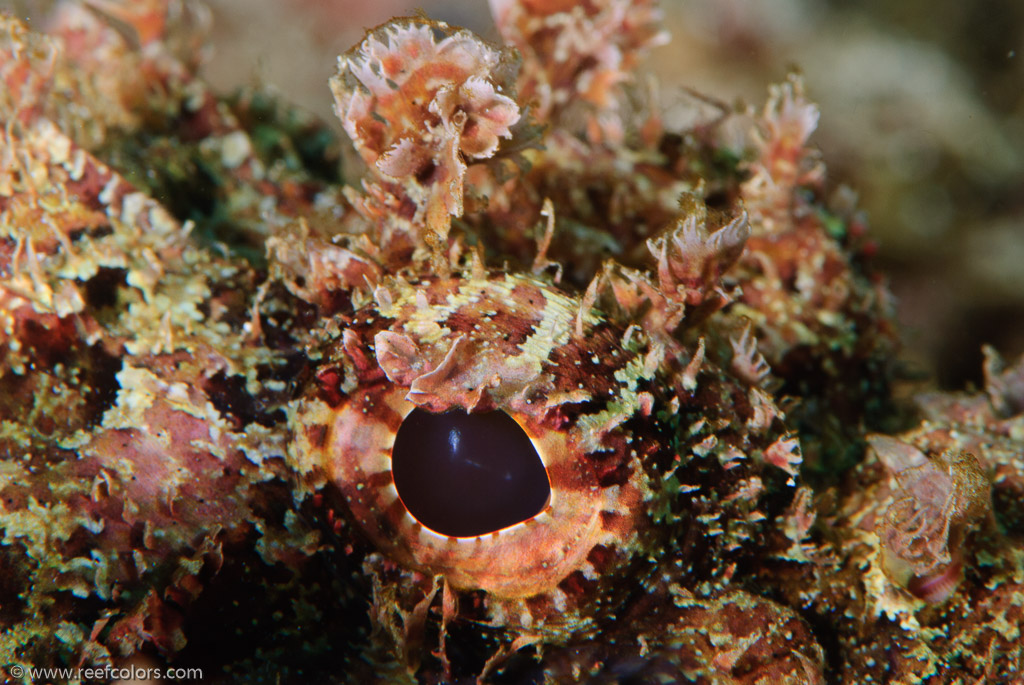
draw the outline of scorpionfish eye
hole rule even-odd
[[[611,325],[588,305],[529,275],[503,274],[385,281],[374,291],[374,302],[324,326],[322,360],[292,414],[292,456],[310,493],[330,489],[343,495],[352,521],[390,562],[428,578],[443,577],[450,590],[482,593],[483,621],[508,627],[587,630],[612,603],[608,598],[623,587],[609,579],[647,563],[653,537],[663,533],[650,520],[662,482],[658,464],[671,457],[653,411],[655,378],[660,363],[641,331]]]
[[[425,526],[439,533],[457,537],[472,537],[494,532],[533,517],[543,509],[551,492],[543,463],[526,434],[512,418],[500,410],[471,415],[459,409],[437,414],[414,408],[405,418],[396,435],[392,453],[392,473],[398,495],[412,516]]]

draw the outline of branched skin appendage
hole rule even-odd
[[[889,382],[894,340],[884,285],[870,270],[863,221],[844,198],[827,202],[823,162],[807,143],[820,114],[795,77],[773,89],[763,110],[715,111],[685,131],[665,131],[657,109],[629,90],[638,58],[664,39],[654,2],[493,0],[502,48],[459,28],[420,18],[388,21],[341,57],[330,85],[341,121],[367,172],[342,184],[334,145],[322,127],[254,92],[221,101],[196,78],[197,32],[207,15],[196,6],[90,0],[57,4],[47,37],[0,19],[0,622],[0,666],[121,665],[145,659],[200,666],[210,682],[666,682],[758,683],[1011,681],[1018,679],[1022,584],[1024,361],[1008,365],[989,350],[984,393],[919,397],[919,425],[892,427]]]

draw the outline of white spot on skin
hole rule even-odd
[[[73,155],[71,167],[69,170],[69,176],[72,180],[76,181],[80,180],[84,172],[84,168],[86,161],[85,151],[81,149],[77,149]]]
[[[221,160],[225,167],[229,169],[234,169],[240,166],[252,153],[251,143],[247,134],[241,131],[236,131],[224,136],[222,140],[221,151]]]
[[[119,183],[119,178],[113,175],[101,191],[98,196],[100,202],[105,205],[109,205],[113,198]]]

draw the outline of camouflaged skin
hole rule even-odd
[[[367,171],[342,180],[325,129],[255,93],[219,100],[195,77],[199,6],[89,1],[57,4],[45,37],[6,17],[0,32],[0,531],[0,665],[123,664],[136,657],[203,668],[210,681],[339,682],[1010,682],[1019,677],[1021,370],[990,355],[986,395],[924,397],[920,425],[891,437],[871,432],[886,429],[894,341],[884,285],[872,272],[862,219],[842,195],[829,199],[823,165],[807,142],[819,114],[795,78],[773,89],[765,109],[733,111],[704,101],[692,130],[667,132],[642,96],[625,97],[637,57],[663,39],[653,4],[606,0],[568,16],[558,3],[492,1],[501,34],[522,56],[439,22],[400,18],[374,30],[342,60],[330,90]],[[544,462],[553,494],[544,510],[527,521],[479,537],[453,539],[425,528],[406,511],[390,476],[390,450],[403,417],[413,408],[505,411],[525,430]],[[571,71],[550,61],[571,50]]]

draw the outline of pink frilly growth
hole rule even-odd
[[[792,74],[786,83],[772,87],[763,112],[757,120],[753,136],[753,143],[757,158],[748,166],[752,176],[742,185],[741,192],[745,205],[756,225],[763,226],[769,233],[774,229],[785,230],[789,224],[788,219],[794,211],[795,188],[802,186],[817,187],[824,182],[824,167],[821,163],[817,151],[807,145],[811,135],[816,128],[820,113],[817,106],[805,97],[802,79]]]
[[[709,234],[703,225],[699,225],[697,217],[692,214],[680,220],[670,232],[647,241],[648,247],[656,259],[659,285],[660,289],[691,306],[701,305],[710,297],[716,297],[716,287],[721,276],[741,255],[749,233],[749,223],[745,214],[738,217],[725,226]]]
[[[711,233],[705,227],[702,210],[682,217],[670,230],[646,242],[656,264],[657,282],[652,282],[646,273],[626,270],[612,280],[617,302],[626,309],[639,310],[649,300],[650,308],[644,319],[649,330],[671,333],[685,318],[689,326],[719,309],[731,299],[720,286],[722,274],[740,258],[749,234],[749,226],[746,213]]]
[[[338,114],[357,151],[370,168],[372,178],[364,183],[366,196],[355,200],[363,214],[380,221],[393,216],[404,220],[417,230],[425,242],[437,252],[444,248],[451,217],[463,213],[463,186],[468,162],[492,157],[520,117],[520,109],[509,93],[515,62],[510,54],[489,46],[467,30],[453,29],[442,23],[408,18],[394,20],[369,32],[360,44],[339,59],[338,74],[330,80]]]
[[[729,342],[733,353],[730,368],[740,379],[753,386],[762,385],[770,376],[770,366],[757,346],[757,341],[751,333],[752,326],[748,323],[744,328],[739,338],[730,338]]]
[[[925,601],[940,602],[952,595],[961,579],[964,560],[963,548],[969,534],[991,515],[990,483],[979,461],[971,454],[964,452],[946,452],[932,458],[906,442],[883,435],[872,435],[868,442],[895,482],[893,499],[875,527],[883,548],[883,568],[891,579]]]
[[[645,49],[668,42],[668,34],[661,29],[662,15],[657,3],[649,0],[489,0],[498,29],[507,43],[516,47],[523,56],[524,66],[519,86],[521,101],[536,107],[535,114],[541,121],[554,121],[558,114],[574,102],[581,100],[609,114],[616,106],[620,84],[632,80],[632,71]]]

